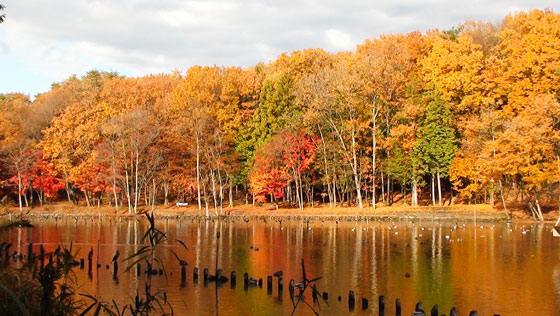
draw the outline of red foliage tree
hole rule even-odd
[[[276,199],[282,198],[285,194],[283,189],[290,183],[295,183],[296,197],[299,207],[303,209],[303,187],[304,173],[308,170],[316,155],[315,151],[316,147],[315,139],[307,134],[302,129],[296,132],[284,131],[274,136],[270,142],[257,151],[255,159],[255,164],[249,178],[251,189],[254,194],[257,201],[261,202],[265,202],[267,196],[272,196]]]

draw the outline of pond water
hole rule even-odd
[[[560,239],[551,235],[552,226],[497,223],[438,222],[318,221],[307,222],[294,220],[280,222],[269,220],[206,221],[173,219],[157,221],[157,227],[168,233],[169,241],[163,247],[174,251],[188,263],[186,286],[180,287],[180,264],[168,250],[161,253],[166,264],[167,278],[158,276],[152,278],[153,285],[166,292],[176,315],[288,315],[293,311],[288,289],[289,279],[301,280],[301,259],[310,277],[324,277],[316,283],[318,291],[329,293],[328,305],[322,302],[316,308],[321,315],[344,315],[350,313],[347,298],[350,289],[356,293],[356,308],[352,313],[358,315],[377,315],[378,295],[384,295],[387,315],[395,315],[395,298],[401,299],[403,315],[410,315],[416,302],[421,300],[427,313],[436,302],[441,314],[448,314],[451,307],[456,306],[460,315],[468,315],[469,310],[477,310],[480,315],[557,315],[560,310]],[[20,252],[26,253],[26,243],[33,242],[35,251],[42,242],[47,251],[51,251],[61,242],[80,250],[78,257],[83,259],[92,246],[99,255],[100,269],[94,269],[90,279],[86,269],[75,268],[80,292],[98,296],[106,300],[114,299],[121,305],[130,303],[138,288],[142,293],[147,275],[137,276],[135,270],[125,272],[126,262],[120,262],[118,281],[112,278],[112,268],[106,268],[117,249],[121,252],[120,260],[126,258],[141,246],[140,240],[148,225],[146,221],[109,219],[98,220],[68,219],[34,221],[35,228],[12,229],[7,237],[16,244],[20,240]],[[237,272],[237,286],[233,290],[228,282],[217,288],[214,283],[204,284],[201,273],[205,267],[214,272],[217,252],[218,265],[228,277],[233,269]],[[280,270],[284,272],[284,291],[279,298],[275,277],[272,295],[267,294],[266,277]],[[256,279],[263,278],[263,287],[243,288],[243,275],[246,271]],[[308,307],[301,305],[295,315],[314,315]],[[193,267],[201,269],[198,285],[193,282]],[[361,310],[361,297],[369,299],[369,309]],[[187,252],[178,244],[177,238],[188,246]],[[310,292],[305,299],[313,306]],[[215,238],[219,231],[221,238]]]

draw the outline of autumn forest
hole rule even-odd
[[[270,203],[277,207],[305,208],[321,204],[333,207],[373,208],[402,202],[412,206],[460,203],[487,203],[502,209],[521,208],[540,221],[546,209],[558,206],[560,193],[560,15],[547,9],[511,14],[498,23],[467,21],[453,29],[385,35],[365,41],[352,52],[330,53],[318,48],[282,54],[275,61],[250,67],[194,66],[186,71],[132,78],[97,70],[52,85],[52,90],[32,98],[18,93],[0,95],[0,198],[3,204],[17,205],[22,208],[65,200],[94,207],[104,205],[132,213],[157,205],[188,201],[207,213],[220,214],[236,203]]]

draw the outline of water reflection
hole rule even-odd
[[[166,292],[177,314],[221,315],[267,315],[290,314],[292,307],[287,290],[279,293],[275,282],[272,295],[267,295],[266,286],[243,288],[193,282],[193,267],[214,271],[219,267],[227,277],[234,269],[240,279],[245,272],[257,279],[266,277],[281,269],[284,273],[284,283],[301,278],[300,262],[304,259],[309,275],[325,277],[317,284],[319,291],[329,292],[329,305],[321,305],[321,315],[348,315],[347,295],[351,289],[355,292],[357,304],[354,314],[377,315],[378,295],[385,295],[386,315],[394,315],[394,301],[399,297],[403,305],[403,315],[410,315],[417,301],[422,301],[427,311],[437,302],[441,313],[447,314],[454,305],[462,315],[474,308],[481,315],[554,315],[560,308],[560,264],[558,259],[560,239],[553,239],[548,225],[472,224],[446,222],[398,222],[394,223],[327,221],[308,222],[298,221],[194,221],[189,220],[160,220],[157,227],[168,232],[169,242],[162,246],[182,252],[177,239],[184,241],[189,249],[183,258],[188,262],[186,283],[181,285],[181,267],[171,254],[164,252],[168,277],[153,277],[152,283]],[[78,248],[80,258],[86,258],[91,247],[95,250],[93,272],[88,276],[87,270],[75,269],[81,292],[97,295],[106,300],[114,299],[121,305],[127,303],[146,282],[145,274],[138,276],[135,269],[126,272],[122,261],[117,280],[112,279],[111,257],[118,249],[122,258],[126,258],[139,249],[141,240],[148,224],[142,221],[106,219],[98,221],[68,219],[35,223],[35,228],[11,230],[8,238],[16,244],[18,253],[25,251],[27,243],[33,242],[36,252],[41,242],[47,252],[54,250],[60,241]],[[362,311],[359,305],[362,297],[369,299],[369,309]],[[302,307],[297,315],[313,315],[310,310]],[[98,255],[101,267],[95,270]],[[310,293],[307,301],[312,302]]]

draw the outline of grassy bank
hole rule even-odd
[[[486,204],[469,205],[461,204],[446,206],[426,206],[412,207],[404,204],[390,206],[378,205],[375,210],[371,207],[360,209],[356,207],[341,207],[331,208],[325,204],[314,207],[307,207],[302,210],[295,208],[277,208],[268,204],[260,206],[254,206],[250,204],[237,204],[232,207],[224,207],[223,212],[216,212],[213,208],[209,208],[209,216],[258,217],[281,217],[298,219],[299,218],[322,218],[326,219],[345,218],[355,218],[382,219],[388,220],[395,219],[456,220],[474,220],[476,215],[477,220],[503,221],[512,219],[518,221],[532,221],[531,216],[522,210],[503,211]],[[114,207],[105,206],[97,207],[89,207],[82,205],[75,205],[65,202],[61,202],[34,208],[25,208],[24,211],[29,217],[74,216],[121,216],[128,216],[128,209],[120,208],[118,214]],[[173,205],[164,206],[160,205],[154,208],[155,217],[200,217],[206,215],[204,207],[201,212],[196,205],[190,205],[186,207],[180,207]],[[19,209],[13,206],[3,208],[2,213],[19,213]],[[546,214],[546,221],[553,221],[557,218],[558,212],[554,211]],[[151,208],[141,207],[139,211],[151,210]]]

